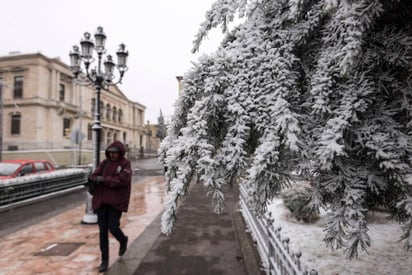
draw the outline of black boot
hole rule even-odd
[[[127,249],[128,237],[126,236],[123,242],[120,243],[119,254],[119,256],[125,255],[123,254],[125,253]]]
[[[99,267],[99,272],[101,273],[106,271],[108,267],[108,261],[106,260],[102,260],[102,261]]]

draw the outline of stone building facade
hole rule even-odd
[[[50,58],[40,53],[33,54],[17,54],[0,57],[0,81],[2,85],[1,97],[2,101],[2,151],[6,152],[26,150],[34,150],[47,151],[70,149],[77,146],[86,151],[93,149],[93,134],[92,127],[94,119],[95,105],[95,89],[91,86],[81,86],[76,83],[69,66],[57,58]],[[148,131],[144,117],[146,107],[140,103],[129,100],[117,86],[110,86],[108,90],[101,90],[101,123],[102,127],[101,144],[102,150],[115,139],[120,140],[126,144],[130,150],[140,151],[145,145]]]

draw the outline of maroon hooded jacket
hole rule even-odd
[[[132,174],[130,161],[125,158],[126,149],[122,142],[118,141],[115,141],[107,147],[105,153],[106,157],[95,170],[90,178],[93,180],[98,176],[103,176],[105,179],[103,183],[96,184],[93,194],[92,205],[93,209],[97,209],[102,205],[109,205],[123,212],[127,212],[130,199],[131,187],[131,180]],[[112,162],[109,157],[107,149],[111,147],[117,147],[120,151],[120,157],[118,161]]]

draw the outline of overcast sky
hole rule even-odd
[[[106,0],[14,0],[2,2],[0,20],[0,56],[6,55],[10,52],[32,53],[39,52],[51,58],[60,57],[63,62],[69,64],[69,53],[73,45],[78,44],[86,31],[94,34],[98,26],[102,26],[107,36],[106,45],[109,54],[114,55],[120,43],[125,43],[129,54],[128,70],[120,88],[129,99],[140,103],[146,106],[146,119],[152,123],[156,123],[161,109],[167,119],[173,114],[173,105],[178,95],[178,87],[176,76],[182,75],[189,70],[192,61],[196,61],[200,54],[213,52],[217,47],[222,37],[220,29],[215,30],[210,33],[208,39],[201,46],[200,53],[195,55],[191,53],[192,43],[206,12],[216,0],[149,0],[145,1],[119,0],[114,1]]]

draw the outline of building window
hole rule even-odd
[[[143,113],[140,109],[138,112],[138,124],[139,126],[143,126]]]
[[[92,140],[92,134],[93,136],[92,132],[93,134],[92,128],[92,124],[88,124],[88,128],[87,137],[88,140]]]
[[[113,142],[111,132],[109,132],[107,133],[106,144],[111,144]]]
[[[106,107],[106,118],[109,122],[110,121],[111,111],[112,110],[110,104],[107,104]]]
[[[20,134],[21,124],[21,115],[19,114],[15,114],[11,116],[11,134],[14,135],[18,135]]]
[[[70,134],[70,128],[71,128],[70,126],[71,122],[69,118],[63,118],[63,135],[64,137],[68,137]]]
[[[100,102],[100,116],[103,120],[105,117],[104,115],[105,111],[105,106],[103,102]]]
[[[64,101],[65,99],[65,85],[63,84],[59,84],[59,101]]]
[[[94,115],[95,114],[96,102],[96,101],[93,97],[91,100],[91,114]]]
[[[115,107],[113,107],[113,119],[112,117],[113,121],[113,122],[117,122],[117,108]]]
[[[123,119],[123,113],[122,109],[119,109],[118,114],[118,120],[119,124],[121,124]]]
[[[14,77],[14,93],[13,95],[15,99],[24,97],[23,96],[23,76],[18,76]]]

